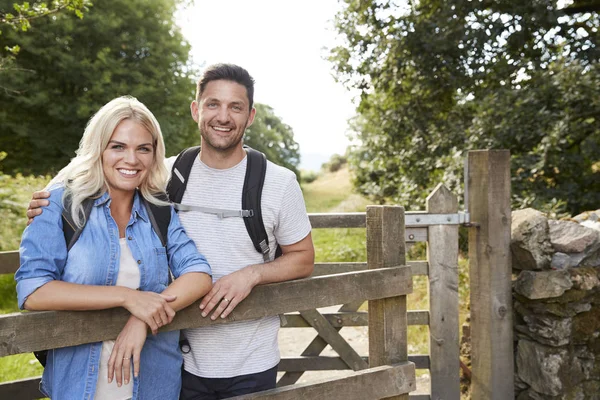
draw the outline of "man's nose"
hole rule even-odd
[[[226,107],[220,107],[217,114],[218,122],[222,123],[226,123],[229,122],[229,117],[230,117],[228,108]]]

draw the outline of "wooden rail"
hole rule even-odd
[[[400,266],[392,269],[372,270],[325,276],[259,286],[226,318],[213,321],[207,318],[202,318],[197,309],[198,302],[177,313],[172,323],[161,329],[162,331],[197,327],[258,318],[299,310],[330,306],[359,300],[369,300],[408,294],[412,291],[412,282],[410,268]],[[0,316],[0,356],[30,352],[51,348],[57,348],[111,339],[115,339],[127,320],[129,313],[121,308],[107,310],[79,312],[75,311],[14,313]]]

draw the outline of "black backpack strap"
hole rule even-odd
[[[168,240],[168,230],[171,219],[171,205],[160,206],[149,202],[142,196],[141,199],[147,211],[150,222],[155,233],[159,236],[162,246],[166,248]],[[159,199],[165,201],[169,201],[165,192],[160,194],[155,194],[154,196]],[[169,267],[168,285],[170,285],[173,280],[173,276]]]
[[[265,262],[270,261],[269,254],[269,243],[262,216],[261,197],[266,173],[267,161],[264,154],[249,147],[245,146],[247,154],[247,166],[242,195],[242,210],[253,210],[253,215],[244,219],[247,231],[251,239],[256,250],[263,255]]]
[[[186,188],[189,175],[195,160],[200,151],[200,146],[194,146],[196,147],[191,147],[184,150],[178,155],[172,167],[171,177],[166,188],[169,200],[174,203],[181,203]]]
[[[78,239],[83,229],[78,228],[75,223],[71,211],[71,207],[72,201],[71,197],[67,197],[64,201],[62,214],[63,224],[63,230],[65,241],[67,245],[67,252],[71,249]],[[86,224],[91,212],[94,202],[94,198],[87,198],[82,204]]]
[[[167,246],[168,229],[171,219],[171,205],[162,206],[156,205],[147,201],[145,198],[141,197],[148,214],[152,227],[161,240],[163,247]],[[154,196],[163,201],[169,201],[169,200],[165,192],[160,194]]]

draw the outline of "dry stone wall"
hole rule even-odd
[[[516,278],[513,283],[513,293],[515,316],[515,397],[519,400],[551,400],[600,399],[600,210],[582,214],[570,220],[549,220],[541,213],[532,209],[513,211],[511,248],[513,268]]]

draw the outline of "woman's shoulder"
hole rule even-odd
[[[65,186],[59,183],[56,183],[46,189],[50,194],[50,197],[47,199],[52,203],[54,203],[62,206],[62,200],[65,190]]]

